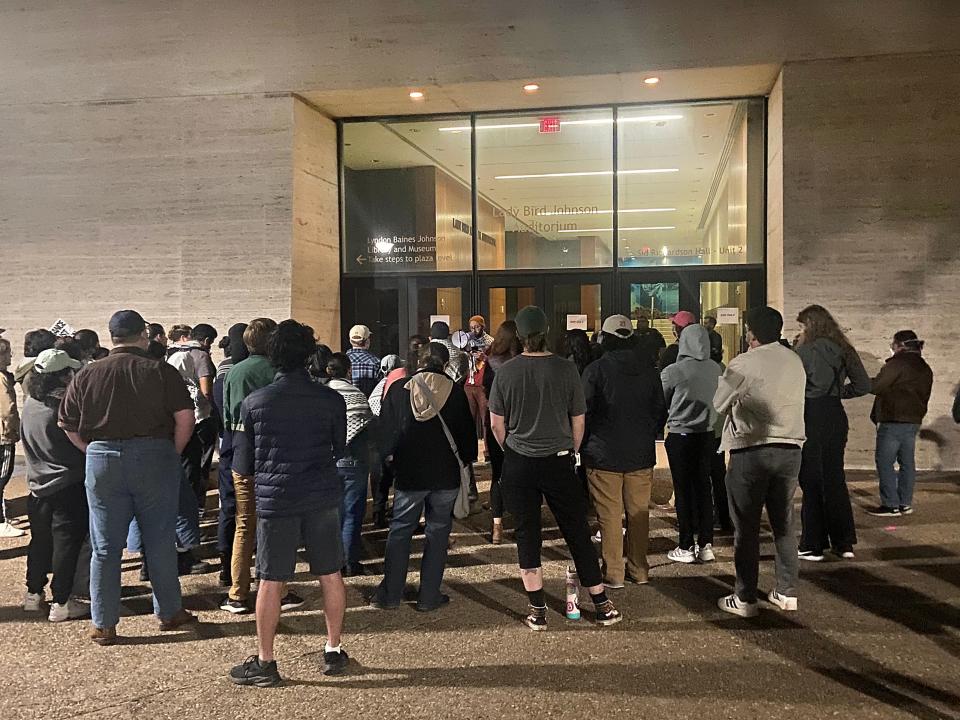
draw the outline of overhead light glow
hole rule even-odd
[[[535,213],[539,216],[553,216],[607,214],[612,214],[614,210],[598,210],[560,211],[553,211],[541,212]],[[620,214],[629,213],[664,212],[675,211],[677,208],[634,208],[630,209],[623,209],[619,210]]]
[[[546,178],[572,177],[595,176],[609,176],[613,175],[613,170],[606,170],[602,171],[563,172],[555,173],[507,175],[495,176],[495,179],[502,180],[523,179]],[[647,169],[619,170],[617,175],[672,173],[679,172],[679,168],[659,168],[657,169]]]
[[[531,94],[537,92],[541,87],[536,83],[529,83],[524,85],[522,89],[526,93]]]
[[[665,257],[667,257],[669,253],[669,251],[667,246],[663,246],[661,250],[661,254]]]
[[[648,85],[652,86],[657,84],[660,82],[660,78],[655,76],[644,78],[643,82]]]
[[[666,115],[657,115],[626,117],[619,117],[617,123],[631,123],[644,122],[657,123],[675,120],[680,120],[685,117],[681,114],[670,114]],[[478,130],[532,128],[540,129],[539,123],[516,122],[518,123],[504,123],[477,125]],[[569,120],[560,120],[561,128],[565,126],[592,125],[609,125],[613,123],[613,118],[593,118],[591,119]],[[439,132],[450,132],[467,131],[471,129],[469,125],[464,126],[438,127]]]
[[[412,91],[409,93],[409,97],[414,100],[422,100],[425,96],[422,91]]]
[[[677,228],[674,226],[651,226],[647,227],[624,227],[618,229],[621,231],[652,231],[673,230]],[[608,228],[569,229],[558,230],[559,233],[575,233],[598,232],[610,232],[614,229],[612,227]]]

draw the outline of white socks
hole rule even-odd
[[[325,652],[333,652],[340,653],[342,644],[335,647],[328,644],[330,643],[325,643]]]

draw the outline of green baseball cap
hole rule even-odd
[[[519,337],[523,338],[540,333],[547,333],[549,325],[547,317],[541,308],[532,305],[525,307],[519,311],[515,317],[515,322],[517,326],[517,333]]]
[[[82,368],[82,363],[70,357],[65,351],[56,349],[48,349],[41,352],[36,358],[34,365],[34,370],[40,374],[47,374],[59,372],[68,368],[76,370]]]

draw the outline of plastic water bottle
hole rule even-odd
[[[579,583],[578,576],[575,569],[567,566],[565,583],[566,589],[566,604],[565,615],[568,620],[580,620],[581,614],[578,602],[579,597]]]

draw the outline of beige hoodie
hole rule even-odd
[[[406,382],[405,387],[409,390],[411,408],[414,418],[419,422],[425,422],[437,416],[438,412],[446,403],[452,391],[453,381],[445,375],[437,372],[419,372]]]
[[[753,348],[733,359],[721,378],[714,399],[714,406],[718,413],[726,416],[723,428],[721,450],[743,449],[760,445],[785,443],[802,446],[805,440],[804,406],[805,400],[806,374],[802,362],[796,353],[778,343],[771,343]]]

